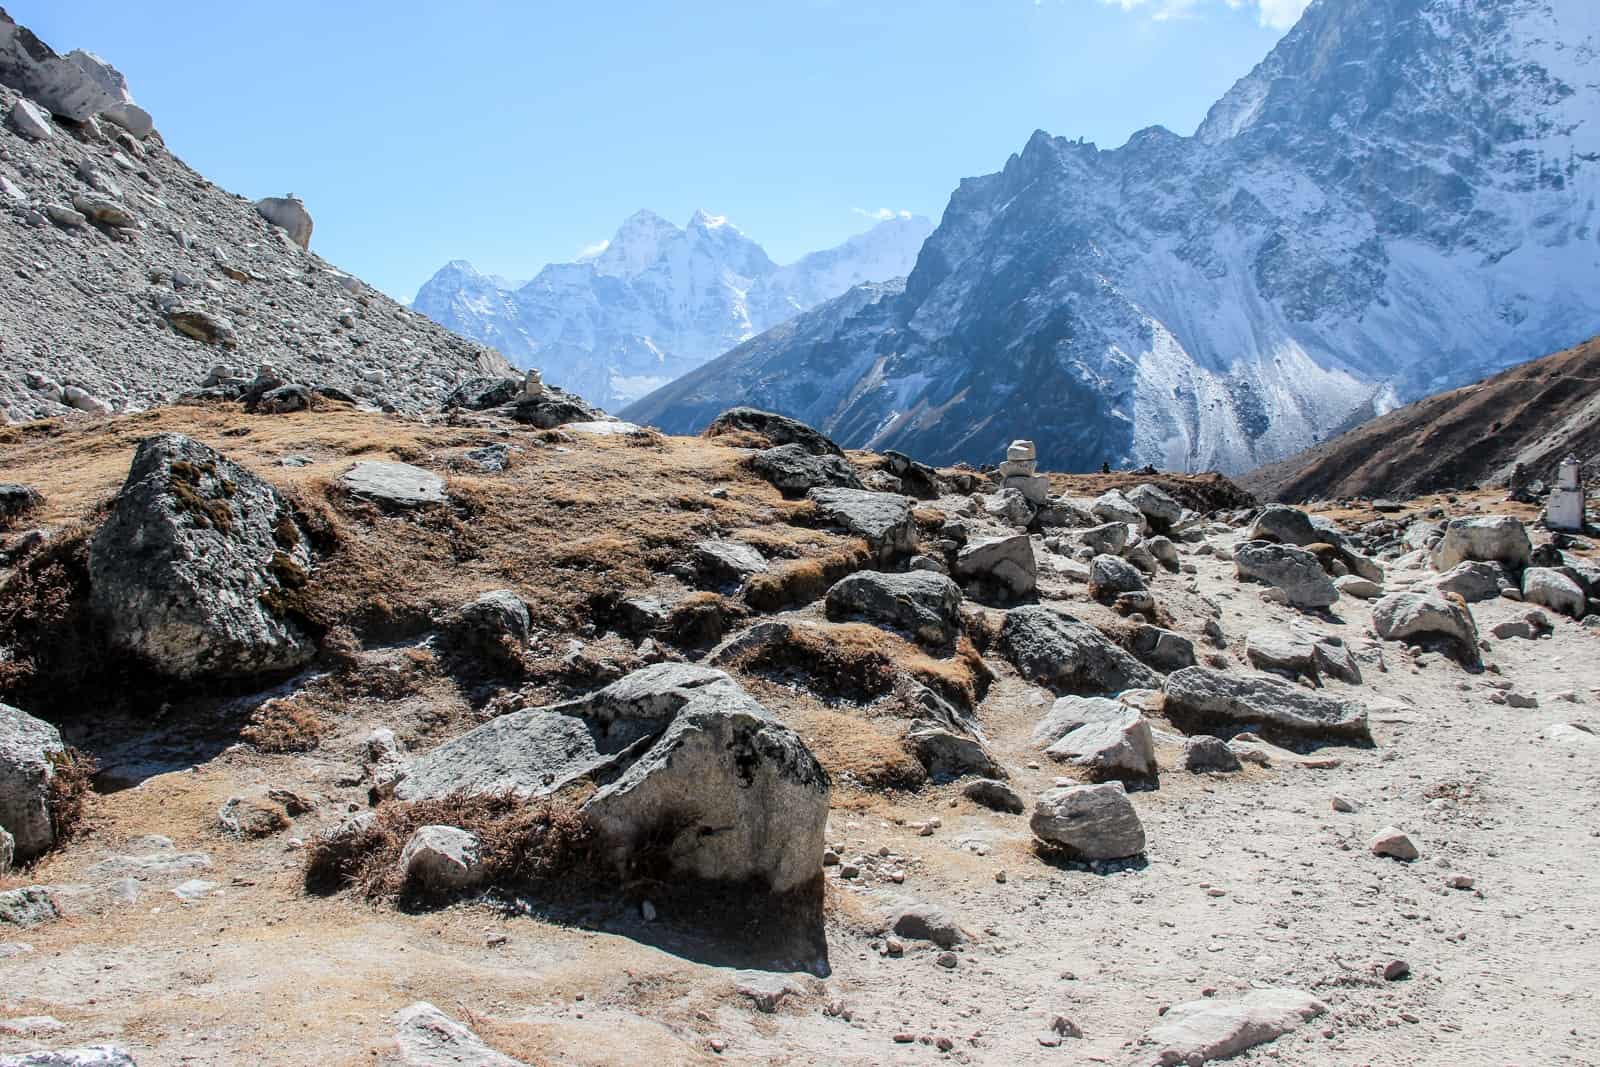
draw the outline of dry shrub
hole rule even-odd
[[[752,577],[747,584],[744,594],[746,602],[757,611],[773,612],[810,603],[822,597],[833,584],[845,577],[868,566],[873,558],[865,543],[857,541],[842,549],[819,556],[782,563]]]
[[[918,507],[913,509],[912,515],[914,521],[920,530],[925,533],[931,533],[936,532],[942,528],[948,517],[944,511],[937,508],[927,507]]]
[[[247,724],[240,731],[241,737],[262,752],[276,754],[302,752],[315,749],[329,730],[329,723],[300,695],[267,701],[256,708]]]
[[[473,833],[479,840],[487,885],[509,891],[544,881],[581,882],[595,872],[593,833],[581,814],[576,795],[523,799],[507,794],[484,796],[456,794],[433,800],[389,804],[377,810],[368,826],[317,838],[307,844],[303,880],[307,891],[325,896],[350,887],[366,900],[413,906],[430,902],[409,887],[398,860],[413,832],[426,825],[449,825]]]
[[[89,798],[94,794],[93,779],[99,768],[98,762],[94,757],[69,746],[62,751],[49,756],[53,771],[48,787],[47,803],[57,842],[69,839],[85,827]]]
[[[117,707],[139,693],[142,671],[126,656],[109,654],[102,631],[89,608],[88,549],[92,526],[86,523],[72,527],[27,556],[0,589],[0,648],[10,652],[0,664],[0,698],[52,719],[81,711],[85,704]]]

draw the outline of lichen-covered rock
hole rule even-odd
[[[1082,693],[1115,693],[1134,688],[1161,688],[1161,676],[1105,637],[1098,629],[1057,610],[1041,606],[1028,606],[1008,611],[999,639],[1001,649],[1026,679],[1062,691]]]
[[[814,488],[831,487],[863,489],[862,482],[848,462],[843,457],[829,453],[817,454],[797,443],[790,443],[756,453],[750,460],[753,469],[786,496],[799,497]]]
[[[28,861],[48,849],[55,842],[55,830],[49,803],[50,782],[54,775],[54,759],[65,751],[59,732],[54,726],[0,702],[0,824],[14,839],[13,848],[15,861]]]
[[[159,672],[180,679],[241,677],[300,666],[314,657],[317,646],[295,618],[289,600],[308,575],[313,560],[307,540],[290,506],[271,485],[199,442],[180,434],[165,434],[142,440],[109,516],[91,541],[89,557],[91,604],[116,649],[134,655]]]
[[[1094,556],[1090,563],[1088,589],[1090,596],[1103,602],[1110,602],[1123,593],[1140,592],[1148,588],[1138,569],[1124,559],[1107,554]]]
[[[845,488],[817,488],[809,491],[806,498],[814,502],[823,518],[866,540],[875,553],[883,560],[914,552],[918,544],[918,534],[910,502],[901,495]]]
[[[902,630],[929,644],[942,645],[952,642],[960,633],[963,596],[960,587],[943,575],[926,571],[914,571],[902,574],[863,571],[846,577],[830,588],[826,597],[826,611],[830,620],[862,619]]]

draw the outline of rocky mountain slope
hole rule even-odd
[[[1481,485],[1505,486],[1517,465],[1525,466],[1528,478],[1554,485],[1557,466],[1569,452],[1590,463],[1600,452],[1600,337],[1569,350],[1524,364],[1475,384],[1432,396],[1376,418],[1309,450],[1241,476],[1241,482],[1266,499],[1293,500],[1381,496],[1396,497]]]
[[[292,381],[336,388],[364,400],[413,411],[438,403],[462,378],[509,369],[504,360],[478,343],[462,339],[340,271],[266,220],[253,203],[214,186],[169,152],[112,68],[84,52],[61,58],[0,12],[0,270],[8,280],[0,297],[0,411],[12,421],[51,416],[70,409],[126,411],[154,405],[200,385],[214,365],[233,365],[246,376],[268,363]]]
[[[481,274],[465,261],[453,261],[422,286],[411,306],[461,334],[493,346],[519,366],[539,368],[546,379],[605,407],[621,407],[740,343],[862,283],[904,277],[933,225],[924,217],[906,216],[887,220],[839,245],[781,267],[726,219],[698,211],[683,229],[646,210],[626,220],[601,252],[577,262],[549,265],[530,281],[515,288]]]
[[[1582,340],[1600,330],[1600,9],[1584,0],[1316,0],[1273,52],[1218,103],[1192,137],[1147,128],[1114,151],[1040,133],[998,173],[962,182],[900,294],[859,295],[750,343],[626,411],[628,417],[681,433],[732,402],[778,408],[826,427],[850,445],[898,448],[934,461],[988,459],[1019,433],[1040,439],[1042,461],[1066,469],[1149,462],[1167,469],[1245,470],[1287,455],[1396,405]]]

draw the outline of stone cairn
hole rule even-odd
[[[1036,449],[1032,440],[1015,440],[1008,446],[1006,459],[999,467],[1003,488],[1016,488],[1033,504],[1042,505],[1046,502],[1049,491],[1048,477],[1036,474]]]
[[[1547,504],[1544,523],[1552,530],[1580,532],[1585,528],[1585,493],[1580,465],[1575,456],[1569,454],[1560,464],[1556,487]]]

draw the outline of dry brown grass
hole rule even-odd
[[[240,731],[241,738],[263,752],[275,754],[302,752],[316,749],[331,727],[324,715],[311,705],[312,699],[303,693],[295,696],[267,701],[255,709],[248,722]]]
[[[787,625],[783,635],[734,653],[729,664],[740,670],[755,674],[769,674],[799,680],[806,689],[828,700],[865,703],[895,691],[906,679],[922,684],[963,708],[974,708],[993,677],[969,641],[961,639],[950,657],[941,659],[896,634],[862,623]]]
[[[445,824],[467,830],[479,838],[487,885],[512,891],[545,880],[579,881],[591,875],[594,861],[592,833],[574,796],[520,799],[512,795],[478,796],[455,794],[441,799],[385,805],[370,825],[353,831],[317,838],[308,843],[304,863],[304,888],[323,896],[351,888],[366,900],[412,906],[433,903],[408,883],[398,861],[407,842],[419,827]]]
[[[772,566],[765,572],[754,576],[748,581],[744,593],[745,600],[754,610],[770,612],[811,603],[821,598],[832,585],[844,577],[869,565],[873,558],[865,542],[856,540],[847,546],[815,557],[789,561]]]
[[[903,741],[904,724],[864,718],[857,714],[821,708],[798,710],[787,716],[836,785],[853,786],[871,791],[920,789],[928,780],[923,764],[906,750]]]

